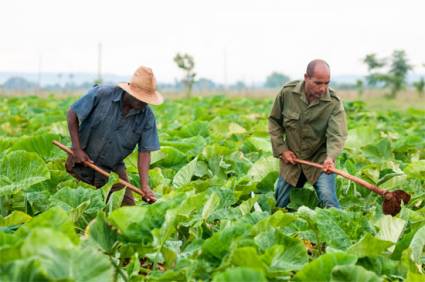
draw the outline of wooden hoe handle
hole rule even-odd
[[[124,180],[120,178],[119,179],[119,183],[123,185],[130,190],[138,194],[143,197],[145,196],[143,192],[140,189]],[[91,168],[92,169],[104,176],[109,177],[110,175],[109,173],[92,163],[88,161],[84,161],[84,165]],[[71,155],[73,155],[73,154],[72,150],[67,147],[59,142],[55,140],[52,143],[64,151]]]
[[[365,187],[366,188],[382,196],[384,196],[384,194],[388,192],[388,191],[381,189],[373,184],[369,183],[364,180],[349,174],[347,172],[340,170],[331,168],[330,171],[341,176],[354,182]],[[300,164],[303,164],[315,167],[321,169],[323,169],[323,165],[305,160],[295,159],[295,163],[296,162]]]

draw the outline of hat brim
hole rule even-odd
[[[158,92],[157,91],[153,92],[150,93],[142,90],[143,89],[133,87],[128,83],[126,82],[122,82],[124,83],[118,83],[118,86],[132,96],[139,100],[149,104],[155,105],[159,105],[163,103],[164,99],[162,95]]]

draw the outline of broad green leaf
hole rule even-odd
[[[377,134],[376,129],[372,126],[360,126],[349,130],[347,137],[346,143],[346,147],[355,150],[357,150],[364,146],[374,142],[377,138]]]
[[[208,122],[202,121],[194,121],[187,124],[185,124],[177,134],[178,136],[183,137],[201,136],[206,137],[209,135],[208,126]]]
[[[318,209],[314,217],[317,227],[319,231],[319,235],[322,241],[327,243],[329,246],[343,250],[344,250],[350,246],[350,241],[348,235],[334,219],[328,211],[320,209]]]
[[[267,280],[263,272],[255,270],[250,268],[244,267],[236,267],[234,268],[229,268],[223,272],[222,273],[218,273],[213,276],[213,282],[229,282],[244,281],[267,282]]]
[[[81,282],[92,281],[113,281],[113,268],[107,257],[94,249],[87,247],[83,249],[73,248],[75,249],[66,249],[46,248],[40,253],[39,253],[41,264],[50,278],[56,280],[68,280]]]
[[[53,247],[60,249],[73,249],[74,245],[69,238],[64,234],[51,228],[43,228],[41,227],[32,229],[28,236],[26,237],[21,251],[24,258],[25,257],[36,256],[41,253],[47,248]]]
[[[150,185],[154,190],[161,186],[169,185],[171,181],[163,175],[161,168],[157,167],[153,168],[154,169],[149,170],[149,179]]]
[[[299,189],[301,188],[295,188],[291,190],[290,195],[290,203],[288,204],[288,208],[295,209],[297,209],[302,206],[306,206],[312,209],[313,209],[318,206],[319,202],[319,201],[316,194],[313,190],[305,188]]]
[[[95,220],[88,225],[86,229],[86,234],[105,252],[109,254],[113,254],[112,253],[113,248],[117,241],[118,235],[117,233],[107,221],[104,213],[101,210],[97,215]]]
[[[302,281],[309,282],[313,279],[318,282],[325,281],[329,281],[331,277],[331,273],[334,267],[340,265],[354,265],[358,259],[354,256],[343,252],[335,252],[331,253],[325,254],[321,256],[309,263],[304,266],[294,277],[294,281]]]
[[[297,220],[297,218],[294,214],[284,213],[280,210],[276,212],[257,223],[251,230],[252,235],[256,235],[266,230],[271,227],[278,229],[282,228]]]
[[[35,184],[50,178],[49,170],[44,162],[37,154],[20,150],[18,151],[13,151],[9,153],[0,160],[0,196],[13,194],[26,189]]]
[[[63,209],[57,207],[53,207],[41,214],[34,217],[28,222],[23,225],[17,230],[16,235],[22,238],[26,238],[31,231],[36,228],[47,227],[61,232],[64,234],[75,244],[79,242],[79,238],[75,232],[73,223],[70,218]]]
[[[180,138],[176,140],[171,141],[167,141],[161,142],[161,146],[168,146],[178,150],[185,154],[188,157],[196,156],[201,153],[207,142],[202,136],[193,136],[195,137],[184,138]]]
[[[349,253],[358,256],[356,257],[373,256],[377,256],[383,254],[389,247],[393,245],[393,243],[391,242],[382,240],[375,237],[369,233],[367,233],[360,241],[350,247],[347,251],[347,253]]]
[[[341,266],[337,266],[333,268],[330,281],[333,282],[344,282],[348,281],[353,282],[378,282],[385,281],[379,277],[373,272],[369,271],[365,269],[360,266],[354,265],[343,265]]]
[[[234,122],[231,122],[228,127],[227,135],[229,136],[233,134],[243,134],[247,132],[245,128],[244,128],[238,124]]]
[[[190,182],[193,175],[194,175],[197,165],[197,157],[194,159],[186,165],[181,168],[177,173],[173,179],[173,186],[177,188],[178,188]]]
[[[43,133],[45,134],[40,134],[36,135],[23,137],[19,138],[17,142],[13,145],[12,150],[24,150],[28,152],[35,152],[46,161],[50,158],[56,155],[60,156],[61,152],[58,148],[54,147],[52,143],[53,140],[60,140],[60,136],[55,134],[49,134]]]
[[[22,244],[24,240],[16,236],[12,233],[11,234],[5,233],[0,231],[0,265],[8,263],[19,259],[22,258],[21,249]]]
[[[235,266],[248,267],[252,269],[257,269],[263,271],[264,271],[266,267],[262,260],[261,260],[259,255],[257,253],[256,249],[252,247],[241,247],[243,248],[238,248],[234,249],[230,255],[229,260],[230,263]]]
[[[416,263],[420,264],[423,256],[425,243],[425,226],[423,226],[417,231],[412,240],[409,247],[412,249],[412,258]]]
[[[298,239],[289,237],[280,233],[276,231],[263,233],[265,236],[269,236],[274,241],[272,246],[267,249],[262,257],[263,260],[270,269],[274,271],[287,271],[287,272],[301,269],[308,261],[308,257],[307,252],[302,241]],[[257,235],[256,239],[257,243],[259,239]],[[271,242],[266,245],[269,245],[273,242]]]
[[[120,232],[127,240],[144,244],[151,243],[153,238],[151,231],[160,227],[164,222],[166,211],[173,208],[176,204],[181,202],[181,198],[175,197],[177,198],[164,202],[158,202],[154,204],[142,206],[126,206],[113,211],[109,216],[109,221],[118,228]]]
[[[415,179],[415,178],[425,180],[425,160],[419,160],[415,161],[412,161],[404,170],[404,171],[408,176],[409,177]]]
[[[147,215],[148,211],[145,206],[142,207],[136,206],[134,207],[122,207],[113,211],[109,216],[110,221],[114,225],[127,237],[132,241],[136,241],[145,240],[151,241],[151,237],[150,228],[144,224],[144,221],[149,219]]]
[[[375,273],[379,276],[396,277],[405,277],[406,270],[400,263],[400,261],[391,260],[386,256],[369,256],[365,257],[359,258],[356,264],[357,265],[361,266],[366,269]]]
[[[92,190],[81,187],[76,188],[78,189],[73,189],[65,187],[60,190],[56,193],[50,198],[50,206],[55,206],[60,207],[67,211],[72,213],[74,216],[73,220],[81,227],[85,227],[95,216],[97,211],[104,207],[101,190]]]
[[[370,159],[372,161],[379,161],[392,159],[393,157],[391,146],[390,142],[386,139],[381,139],[378,143],[374,144],[370,144],[363,147],[362,148],[363,153],[364,153],[366,158]]]
[[[48,279],[44,270],[41,266],[41,264],[39,260],[35,258],[28,258],[26,259],[18,260],[5,264],[0,264],[0,281],[13,281],[38,282],[51,281],[51,279]]]
[[[252,146],[258,151],[271,152],[271,144],[269,139],[251,136],[245,141]]]
[[[209,261],[214,264],[219,264],[224,256],[231,251],[229,248],[233,240],[245,233],[248,229],[249,225],[245,224],[238,224],[233,226],[227,227],[220,231],[215,233],[209,238],[205,240],[202,246],[202,256]]]
[[[250,213],[252,209],[257,202],[257,196],[253,197],[255,198],[251,198],[241,203],[238,207],[238,208],[241,213],[241,215],[245,215]]]
[[[423,282],[425,278],[425,275],[423,274],[416,273],[409,271],[407,274],[405,282]]]
[[[6,217],[4,218],[0,216],[0,226],[8,226],[22,224],[31,220],[31,216],[23,212],[14,210],[16,211],[14,211]]]
[[[172,147],[166,146],[162,146],[160,152],[164,154],[165,156],[161,159],[155,163],[156,166],[171,167],[179,165],[185,162],[186,158],[185,154],[178,150]]]
[[[211,177],[212,175],[211,171],[209,170],[208,165],[206,162],[197,160],[197,163],[196,168],[194,174],[194,176],[202,178],[201,177],[207,176]]]
[[[406,221],[402,219],[390,216],[391,215],[385,215],[378,220],[376,224],[379,229],[379,231],[376,237],[385,241],[389,241],[395,243],[397,242],[400,236],[403,231],[406,224]],[[395,247],[390,248],[393,250],[394,248]]]
[[[218,193],[213,192],[209,197],[202,210],[201,216],[203,220],[207,220],[208,218],[212,213],[218,206],[220,202],[220,197],[216,194]]]
[[[261,159],[254,163],[250,169],[247,174],[248,177],[257,182],[261,181],[264,177],[268,175],[269,173],[279,171],[279,169],[278,160],[271,156],[270,157],[266,157]]]

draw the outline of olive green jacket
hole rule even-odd
[[[301,159],[322,163],[328,156],[335,160],[338,155],[342,150],[347,136],[347,130],[345,113],[342,101],[335,95],[334,90],[329,88],[328,92],[319,99],[314,101],[309,104],[304,91],[304,81],[292,81],[283,86],[273,105],[268,124],[272,147],[273,155],[277,158],[281,157],[282,152],[289,149],[294,152],[297,157]],[[285,164],[282,160],[280,163],[280,174],[291,185],[296,186],[302,171],[309,182],[314,185],[322,170],[304,165],[299,165]]]

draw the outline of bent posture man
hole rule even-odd
[[[343,148],[347,133],[345,112],[341,101],[329,87],[330,77],[330,70],[328,64],[322,60],[314,60],[308,64],[307,70],[303,81],[295,81],[285,84],[274,102],[269,119],[269,131],[271,138],[272,148],[274,156],[281,159],[280,166],[280,175],[278,179],[275,192],[277,207],[284,207],[288,205],[290,192],[293,187],[303,187],[306,181],[313,184],[322,206],[339,208],[339,203],[336,194],[336,179],[335,174],[329,174],[329,168],[334,168],[336,158]],[[309,166],[296,164],[294,158],[304,159],[324,164],[324,171]]]
[[[125,165],[123,161],[134,149],[138,144],[138,168],[140,180],[140,185],[145,195],[145,200],[153,203],[156,199],[148,184],[148,173],[150,161],[150,152],[160,149],[155,118],[153,112],[147,104],[157,105],[163,103],[163,98],[156,90],[156,81],[151,69],[143,66],[138,68],[134,74],[130,83],[121,83],[116,86],[97,86],[93,88],[84,96],[72,105],[68,112],[68,126],[71,138],[74,157],[70,156],[66,163],[66,168],[69,173],[78,179],[99,188],[107,182],[107,178],[83,165],[83,161],[90,161],[108,171],[114,171],[124,180],[128,181]],[[123,201],[122,205],[135,205],[134,199],[131,191],[127,189]],[[111,192],[124,188],[119,184],[115,184],[111,190]]]

